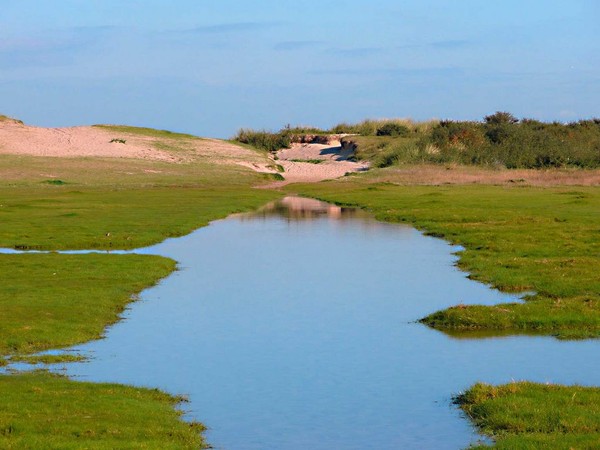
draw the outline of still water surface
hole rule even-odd
[[[91,354],[91,362],[67,365],[68,374],[88,381],[108,381],[160,388],[190,397],[186,417],[208,425],[207,440],[219,450],[351,449],[460,449],[479,438],[451,402],[452,396],[479,380],[495,383],[524,379],[544,382],[600,384],[599,342],[561,342],[552,338],[527,336],[477,339],[455,338],[414,322],[433,311],[463,302],[489,304],[519,300],[470,280],[454,266],[458,248],[407,227],[377,222],[364,214],[305,199],[289,198],[260,211],[218,221],[189,235],[135,252],[165,255],[179,261],[180,270],[142,294],[140,301],[132,305],[124,320],[109,329],[105,339],[77,347],[78,351]]]

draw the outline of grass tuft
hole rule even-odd
[[[499,449],[591,449],[600,447],[600,388],[518,382],[499,386],[477,383],[464,393],[456,397],[455,401],[481,432],[495,439],[494,448]],[[485,445],[474,448],[490,448]]]

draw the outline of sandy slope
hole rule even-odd
[[[268,168],[269,162],[267,158],[255,151],[222,140],[193,138],[185,139],[173,139],[135,134],[88,126],[61,128],[52,128],[32,127],[10,119],[0,121],[0,154],[26,155],[50,157],[94,157],[117,158],[133,158],[178,163],[200,158],[209,158],[211,162],[229,164],[241,164],[258,171],[272,172],[273,168]],[[126,143],[110,142],[114,139],[123,139]]]

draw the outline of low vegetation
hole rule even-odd
[[[151,128],[115,125],[93,125],[94,127],[118,133],[130,134],[156,138],[179,139],[201,139],[193,135],[183,133],[179,133],[166,130],[160,130]]]
[[[32,365],[41,364],[47,365],[50,364],[59,364],[75,362],[82,362],[88,360],[85,356],[78,354],[63,353],[61,354],[52,354],[30,355],[16,355],[9,358],[7,362],[14,363],[24,363]]]
[[[0,256],[1,273],[5,274],[0,287],[0,308],[2,312],[2,326],[0,330],[0,356],[14,354],[28,354],[50,349],[64,347],[99,338],[108,324],[114,323],[134,295],[171,273],[175,267],[175,262],[164,257],[145,255],[120,255],[98,254],[74,255],[46,254],[18,254]]]
[[[12,118],[12,117],[0,114],[0,122],[8,122],[6,121],[14,122],[19,124],[23,124],[23,121],[16,119]]]
[[[533,168],[566,167],[595,168],[600,167],[600,119],[582,120],[566,124],[557,122],[547,123],[532,119],[519,119],[506,112],[498,112],[484,118],[482,122],[468,121],[442,121],[416,122],[400,119],[366,120],[356,124],[339,124],[328,130],[310,130],[322,134],[351,134],[344,138],[344,142],[357,148],[357,158],[371,161],[373,167],[384,167],[409,163],[460,164],[510,168]],[[243,130],[236,136],[236,140],[270,151],[287,148],[304,129],[285,128],[277,132]]]
[[[174,407],[184,399],[157,390],[131,387],[113,384],[74,382],[60,376],[38,371],[34,372],[0,376],[0,447],[7,449],[81,449],[149,448],[160,449],[192,449],[207,448],[201,433],[205,428],[200,424],[180,421],[181,413]]]
[[[251,147],[270,152],[275,152],[281,149],[290,147],[293,142],[299,142],[304,135],[322,135],[329,134],[329,132],[316,128],[310,127],[290,127],[289,125],[276,132],[273,132],[264,130],[240,129],[233,139],[234,142],[250,145]]]
[[[457,404],[482,432],[495,440],[494,449],[587,449],[600,448],[600,388],[595,388],[576,386],[565,386],[521,382],[497,386],[478,383],[456,398]],[[480,450],[489,446],[478,446]]]
[[[402,163],[412,163],[419,159],[420,150],[417,144],[418,139],[414,137],[388,136],[366,136],[352,135],[341,138],[342,146],[355,148],[354,159],[360,160],[369,161],[372,168],[383,168],[401,164]]]
[[[379,220],[409,223],[426,232],[464,246],[465,250],[460,253],[459,266],[469,272],[471,278],[482,281],[502,290],[513,292],[533,292],[524,303],[504,304],[496,306],[459,306],[431,314],[422,321],[437,329],[465,333],[482,331],[502,333],[538,333],[554,335],[564,338],[600,337],[600,242],[598,238],[600,218],[600,190],[596,188],[548,188],[492,186],[397,186],[387,183],[370,183],[369,179],[353,176],[339,181],[288,187],[295,192],[344,205],[362,207],[372,211]]]
[[[0,231],[0,246],[26,250],[105,249],[130,249],[154,244],[168,237],[182,236],[211,221],[233,213],[250,210],[280,195],[268,190],[225,185],[209,187],[156,187],[123,189],[95,188],[68,185],[62,186],[47,186],[12,189],[0,189],[0,219],[3,225]]]

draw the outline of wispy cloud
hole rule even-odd
[[[356,48],[332,48],[327,50],[328,55],[329,54],[346,57],[361,57],[378,54],[385,50],[383,47],[360,47]]]
[[[473,41],[465,39],[450,39],[446,40],[435,41],[430,43],[429,42],[428,46],[439,49],[453,49],[466,47],[472,44]]]
[[[172,31],[171,33],[198,34],[219,34],[252,31],[258,31],[268,29],[282,25],[282,22],[260,22],[241,22],[207,25],[203,25],[189,29]]]
[[[278,51],[292,51],[318,47],[324,45],[324,41],[316,41],[307,40],[303,41],[286,41],[275,44],[273,48]]]
[[[328,69],[320,69],[307,72],[313,75],[330,75],[353,76],[378,76],[401,77],[433,77],[442,76],[447,77],[456,76],[460,76],[464,74],[465,70],[461,68],[446,66],[448,67],[434,67],[412,68],[350,68]]]
[[[430,49],[445,50],[459,49],[473,45],[476,41],[469,39],[443,39],[445,40],[440,40],[423,43],[418,43],[398,45],[393,48],[402,50],[407,49],[422,49],[426,48]]]
[[[0,67],[7,69],[23,67],[47,66],[55,66],[73,63],[75,56],[83,51],[87,51],[90,47],[106,38],[117,27],[95,26],[93,27],[74,27],[55,30],[49,30],[26,36],[6,36],[0,38]]]

